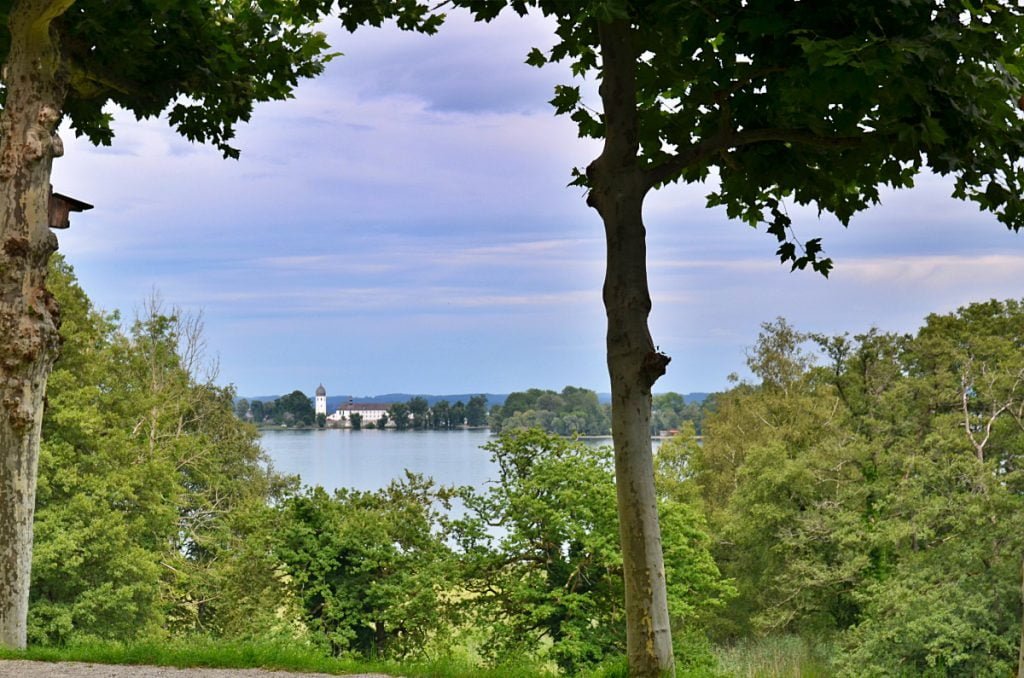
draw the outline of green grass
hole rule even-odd
[[[63,647],[32,647],[25,651],[0,650],[0,659],[25,659],[47,661],[76,661],[93,663],[130,665],[141,664],[179,667],[240,668],[259,668],[297,672],[315,672],[339,675],[355,673],[376,673],[413,678],[531,678],[554,675],[547,667],[529,663],[486,669],[467,656],[453,656],[405,662],[385,661],[373,662],[328,657],[316,648],[298,641],[229,641],[198,637],[180,639],[144,641],[127,643],[104,641],[81,642]],[[714,648],[718,670],[679,674],[680,678],[825,678],[832,675],[827,659],[827,648],[793,636],[776,636],[763,639],[742,641],[732,646]],[[580,678],[626,678],[624,658],[583,674]]]
[[[31,647],[24,651],[0,649],[0,659],[23,659],[45,661],[71,661],[106,664],[223,668],[259,668],[299,672],[314,672],[342,675],[357,673],[380,673],[411,678],[530,678],[547,674],[537,667],[526,665],[485,669],[458,658],[443,658],[399,663],[393,661],[367,662],[326,656],[315,648],[299,642],[271,641],[226,641],[193,636],[194,638],[124,643],[104,641],[83,642],[63,647]]]
[[[827,678],[834,673],[828,662],[828,648],[795,636],[773,636],[765,638],[740,641],[732,646],[716,648],[715,655],[718,661],[718,668],[722,675],[737,678]]]

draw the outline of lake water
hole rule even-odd
[[[488,482],[497,478],[497,467],[490,461],[490,453],[480,449],[481,445],[493,439],[488,430],[422,431],[367,430],[355,431],[340,429],[308,430],[271,430],[263,430],[261,442],[279,472],[299,475],[304,485],[320,485],[330,492],[341,487],[372,491],[385,487],[394,479],[402,477],[405,469],[431,477],[440,485],[467,485],[480,489]],[[611,445],[611,438],[591,440],[587,443]]]
[[[497,475],[489,453],[478,448],[492,438],[487,430],[423,431],[362,430],[327,429],[323,430],[264,430],[261,442],[279,472],[300,475],[304,485],[320,485],[329,491],[342,487],[373,491],[387,486],[393,479],[403,477],[404,468],[431,477],[439,484],[480,487]]]

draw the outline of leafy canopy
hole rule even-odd
[[[141,119],[167,113],[169,123],[189,141],[211,143],[229,157],[238,157],[238,150],[230,146],[237,122],[249,120],[255,102],[289,98],[299,79],[318,75],[331,57],[324,35],[310,27],[336,9],[333,0],[189,0],[181,3],[164,0],[77,0],[55,23],[62,58],[58,74],[68,88],[63,110],[77,134],[87,136],[93,143],[109,145],[113,137],[110,103],[131,112]],[[350,31],[363,24],[380,25],[385,19],[395,19],[400,28],[434,33],[444,16],[430,13],[427,5],[413,0],[382,0],[378,2],[340,2],[335,11],[343,26]],[[0,53],[7,55],[12,42],[6,18],[16,3],[10,0],[0,3]]]
[[[800,243],[793,234],[785,203],[812,205],[848,224],[854,214],[880,201],[880,187],[907,188],[923,170],[954,178],[954,197],[972,200],[1016,231],[1024,224],[1021,159],[1024,154],[1023,120],[1017,103],[1022,94],[1022,8],[1015,3],[937,2],[926,0],[815,3],[780,0],[713,0],[698,3],[651,0],[455,0],[483,20],[493,19],[506,5],[521,14],[534,6],[557,21],[558,43],[547,53],[533,49],[526,62],[537,67],[551,61],[570,60],[574,75],[603,77],[598,25],[617,23],[628,25],[635,58],[637,155],[648,189],[671,182],[715,182],[707,206],[724,206],[728,215],[755,226],[764,221],[779,243],[777,254],[795,268],[811,267],[827,276],[832,265],[817,238]],[[550,104],[577,123],[580,136],[601,138],[605,133],[603,115],[587,106],[578,86],[559,85]],[[588,179],[576,170],[577,184],[586,185]]]

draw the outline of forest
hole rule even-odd
[[[619,675],[624,649],[623,583],[611,451],[535,429],[505,429],[480,451],[493,457],[501,475],[487,488],[445,487],[410,473],[377,492],[309,488],[270,469],[255,427],[234,416],[232,390],[216,386],[197,320],[153,301],[131,324],[93,307],[67,263],[56,257],[49,282],[63,309],[63,348],[49,387],[40,465],[29,630],[32,645],[65,646],[81,642],[187,638],[287,640],[328,656],[410,660],[456,654],[481,666],[526,665],[561,675]],[[1021,625],[1024,417],[1024,300],[991,301],[928,317],[915,334],[894,334],[870,327],[854,335],[824,336],[801,332],[781,318],[764,324],[747,355],[752,381],[738,380],[704,412],[702,445],[689,424],[661,446],[654,463],[678,672],[684,675],[729,675],[720,650],[759,638],[798,638],[813,650],[829,676],[1006,676],[1016,671]]]

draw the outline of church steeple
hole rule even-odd
[[[327,411],[326,397],[327,393],[325,388],[322,383],[321,383],[316,390],[315,395],[315,412],[317,415],[322,414],[326,415]]]

